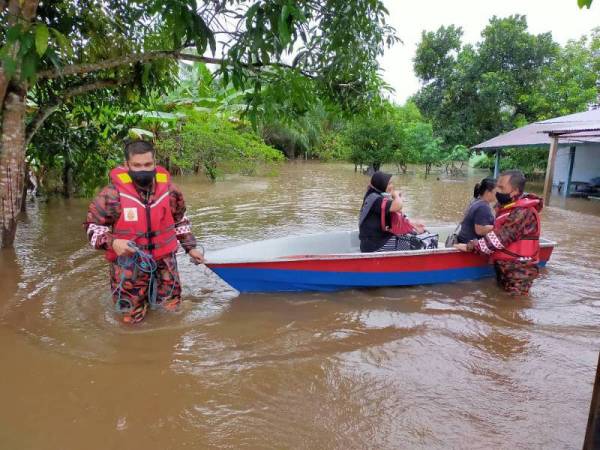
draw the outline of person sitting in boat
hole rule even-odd
[[[391,181],[392,175],[377,170],[373,175],[364,197],[359,219],[359,230],[360,248],[362,252],[374,252],[412,249],[411,244],[411,238],[417,233],[423,233],[425,229],[424,225],[417,223],[411,223],[406,216],[402,214],[403,202],[400,193],[394,190],[394,186]]]
[[[488,232],[483,238],[472,240],[465,244],[456,244],[455,247],[462,251],[471,251],[489,256],[495,267],[498,284],[511,295],[527,295],[532,284],[539,274],[539,241],[541,230],[541,225],[539,213],[543,207],[543,202],[541,198],[533,194],[524,194],[526,180],[522,172],[518,170],[510,170],[502,173],[498,179],[496,198],[498,202],[496,209],[496,217],[493,231]]]
[[[457,237],[458,243],[466,243],[474,239],[482,238],[484,235],[493,230],[494,220],[495,220],[491,205],[496,199],[495,194],[496,180],[492,178],[484,178],[481,182],[476,184],[474,188],[474,197],[467,209],[460,225],[460,230]]]

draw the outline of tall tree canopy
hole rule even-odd
[[[590,38],[571,42],[563,48],[554,42],[550,33],[535,35],[528,32],[526,17],[517,15],[506,18],[493,17],[482,33],[480,42],[475,45],[462,45],[462,29],[454,26],[440,27],[436,32],[424,32],[414,60],[414,69],[424,85],[413,99],[426,117],[432,121],[435,133],[443,138],[446,147],[462,144],[473,145],[508,130],[540,119],[582,110],[594,99],[597,69],[594,65],[594,52],[599,36],[598,30]]]
[[[23,193],[26,145],[47,118],[62,105],[68,105],[75,97],[95,92],[94,103],[142,100],[148,91],[164,89],[174,82],[177,70],[175,59],[201,61],[215,66],[226,84],[231,82],[237,88],[252,87],[257,93],[264,84],[283,79],[290,72],[313,79],[320,95],[329,97],[346,108],[355,109],[379,94],[381,84],[377,59],[386,46],[395,42],[394,30],[385,22],[387,12],[381,0],[203,0],[155,0],[141,1],[119,0],[0,0],[0,7],[0,129],[0,212],[2,246],[12,245]],[[35,102],[32,114],[26,110],[27,99]]]

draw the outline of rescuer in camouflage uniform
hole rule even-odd
[[[148,293],[151,275],[156,277],[156,302],[166,310],[175,310],[181,302],[181,288],[176,258],[174,252],[156,260],[156,270],[152,275],[133,267],[128,267],[120,264],[118,259],[110,262],[110,284],[116,308],[123,313],[123,322],[134,323],[144,320],[149,304]],[[88,239],[92,247],[99,250],[113,250],[117,256],[131,256],[133,253],[128,240],[115,237],[114,227],[123,213],[119,189],[112,183],[104,187],[89,206],[85,226]],[[140,173],[157,173],[154,158],[154,149],[150,143],[142,141],[134,141],[126,146],[125,151],[126,161],[124,166],[128,169],[140,198],[147,204],[152,200],[155,183],[151,177],[149,184],[141,185],[136,181]],[[191,231],[190,221],[185,215],[186,208],[183,195],[177,186],[169,182],[168,187],[168,201],[174,224],[173,228],[177,241],[190,256],[195,263],[203,263],[203,253],[196,249],[196,240]]]
[[[489,256],[494,264],[499,286],[512,295],[527,295],[534,281],[539,276],[539,246],[540,226],[539,213],[543,207],[542,199],[533,194],[524,194],[525,178],[521,171],[511,170],[502,173],[497,182],[497,191],[496,222],[493,230],[480,239],[473,240],[465,244],[456,244],[455,247],[463,251],[471,251]]]

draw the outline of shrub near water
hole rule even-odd
[[[256,174],[261,169],[282,161],[284,157],[281,152],[265,144],[247,124],[236,119],[230,120],[210,113],[188,112],[186,120],[175,129],[157,136],[156,142],[158,158],[164,164],[174,173],[198,173],[203,172],[211,181],[226,173],[241,173],[249,175]]]
[[[517,148],[503,149],[500,161],[500,170],[502,171],[517,168],[523,171],[526,176],[531,179],[538,178],[543,178],[547,164],[548,150],[543,148],[537,149],[532,148],[525,150]],[[473,159],[472,163],[474,168],[484,168],[493,171],[495,163],[495,153],[483,154]]]
[[[351,151],[341,132],[326,132],[321,137],[320,144],[312,151],[315,157],[323,161],[345,160],[349,159]]]

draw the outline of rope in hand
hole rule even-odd
[[[123,285],[126,279],[126,271],[128,270],[134,273],[134,279],[138,270],[145,273],[149,274],[148,295],[148,302],[151,309],[155,309],[161,304],[157,302],[158,296],[158,292],[157,263],[151,254],[144,252],[136,246],[134,242],[129,242],[127,245],[135,251],[132,255],[122,255],[117,258],[117,265],[122,269],[118,286],[113,292],[113,296],[118,293],[115,308],[118,313],[127,313],[133,310],[134,306],[130,300],[122,296],[123,289]],[[172,283],[171,290],[165,298],[170,298],[176,283]],[[204,253],[204,247],[200,244],[203,255]],[[204,265],[205,273],[209,272]],[[173,253],[174,257],[178,253]],[[193,261],[195,264],[199,264]]]
[[[121,296],[123,289],[122,290],[126,277],[126,270],[132,271],[135,274],[138,270],[145,273],[149,274],[148,295],[148,299],[151,309],[157,308],[157,263],[151,254],[145,252],[138,248],[133,242],[129,242],[128,246],[134,250],[133,255],[122,255],[117,258],[117,265],[122,269],[119,284],[113,293],[113,295],[118,292],[117,300],[115,306],[116,311],[120,313],[126,313],[133,310],[134,306],[130,300]]]

